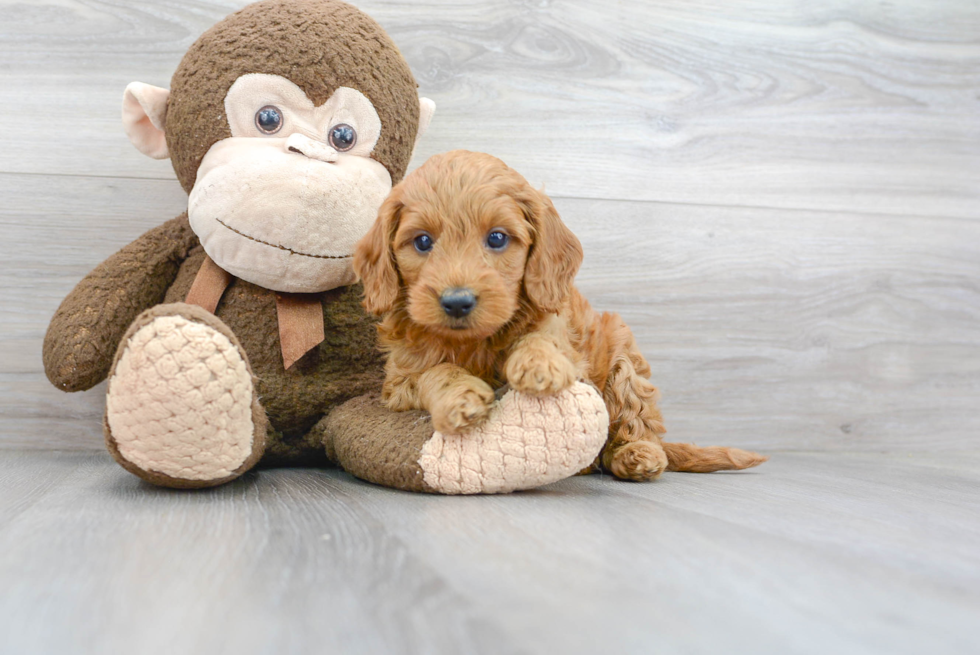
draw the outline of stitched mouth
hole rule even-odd
[[[331,259],[335,260],[342,259],[348,259],[352,258],[353,254],[345,255],[322,255],[300,252],[282,245],[271,243],[246,234],[232,227],[224,222],[220,218],[215,218],[217,222],[231,231],[245,238],[264,245],[286,251],[292,254],[306,257],[322,259]]]

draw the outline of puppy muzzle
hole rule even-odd
[[[440,296],[440,304],[444,312],[450,317],[456,319],[460,319],[470,314],[476,306],[477,302],[477,298],[473,291],[467,288],[457,288],[446,289]]]

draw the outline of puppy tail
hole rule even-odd
[[[663,442],[663,447],[669,460],[667,470],[671,471],[705,473],[724,470],[738,470],[750,468],[757,466],[768,460],[767,456],[736,448],[714,446],[708,447],[699,447],[691,444]]]

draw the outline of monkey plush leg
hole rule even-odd
[[[269,424],[256,396],[251,371],[246,355],[234,335],[219,319],[199,307],[178,303],[154,307],[137,317],[122,339],[109,376],[104,427],[108,450],[124,468],[144,479],[163,486],[185,488],[214,486],[235,478],[251,468],[261,457]]]
[[[356,397],[335,409],[313,428],[322,433],[328,457],[354,476],[375,483],[405,490],[446,494],[504,493],[537,487],[572,476],[595,459],[605,441],[608,430],[608,417],[603,400],[592,385],[577,383],[557,395],[540,397],[509,391],[493,405],[486,421],[462,435],[446,435],[434,430],[429,415],[422,411],[394,412],[385,408],[378,395]]]

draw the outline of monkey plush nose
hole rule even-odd
[[[324,143],[318,142],[300,133],[294,133],[287,138],[286,143],[286,147],[289,152],[297,153],[312,159],[330,163],[336,162],[339,154],[335,149]]]
[[[477,299],[471,290],[466,288],[452,288],[443,292],[440,298],[440,303],[446,314],[454,318],[460,318],[469,314],[476,305]]]

